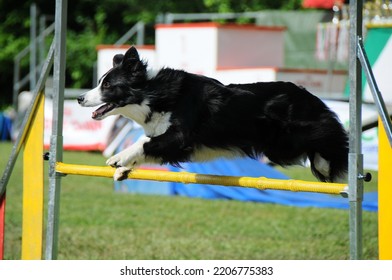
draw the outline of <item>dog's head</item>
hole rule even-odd
[[[146,63],[140,60],[139,55],[135,47],[131,47],[124,55],[120,54],[115,55],[113,59],[113,68],[102,76],[97,87],[81,95],[77,98],[79,105],[86,107],[92,107],[102,105],[92,113],[92,119],[101,120],[110,115],[114,115],[118,114],[118,109],[130,104],[140,104],[143,100],[143,96],[140,90],[144,85],[147,80],[147,67]]]

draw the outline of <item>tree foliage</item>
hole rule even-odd
[[[80,0],[76,1],[68,1],[67,34],[67,58],[66,87],[92,87],[93,64],[96,59],[96,46],[100,44],[112,44],[134,25],[137,21],[142,20],[147,24],[147,43],[153,43],[154,37],[153,28],[158,14],[169,12],[178,13],[235,12],[255,11],[267,9],[300,9],[302,0],[193,0],[183,1],[167,0],[163,1],[149,0],[106,0],[102,1],[90,0]],[[55,1],[39,0],[18,1],[10,0],[0,0],[0,56],[0,79],[1,91],[0,106],[11,103],[12,89],[13,62],[14,56],[29,44],[30,26],[30,5],[35,1],[41,15],[55,15]],[[28,61],[26,60],[23,65],[22,72],[26,74],[28,70]]]

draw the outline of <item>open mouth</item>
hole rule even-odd
[[[92,118],[95,119],[99,120],[105,115],[112,110],[117,107],[115,104],[105,103],[107,104],[105,104],[101,106],[96,110],[92,113]]]

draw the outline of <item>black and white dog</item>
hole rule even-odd
[[[79,104],[86,107],[103,105],[91,114],[93,119],[100,120],[110,115],[120,114],[137,122],[144,128],[145,135],[130,147],[109,158],[106,164],[117,168],[114,176],[114,180],[123,180],[134,167],[144,163],[169,164],[179,166],[182,162],[195,161],[204,161],[220,157],[248,156],[255,159],[264,154],[273,162],[283,166],[304,163],[307,158],[310,160],[312,172],[321,181],[334,182],[344,178],[348,168],[348,136],[337,117],[321,100],[302,88],[288,82],[262,82],[251,84],[231,84],[226,86],[211,78],[168,68],[163,68],[154,75],[148,74],[146,62],[140,60],[137,50],[132,46],[124,55],[116,55],[113,59],[113,68],[104,75],[96,88],[78,97]]]

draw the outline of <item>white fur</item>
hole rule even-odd
[[[203,147],[199,148],[194,152],[192,156],[191,161],[197,162],[201,162],[208,161],[215,159],[218,157],[231,158],[245,156],[239,150],[235,149],[230,150],[224,149],[214,149],[203,146]]]
[[[103,79],[101,79],[100,84],[95,88],[87,92],[83,95],[84,98],[83,103],[81,103],[82,106],[87,107],[92,107],[100,105],[104,103],[101,99],[102,95],[101,94],[101,86]]]
[[[317,170],[323,175],[326,177],[329,177],[330,169],[330,162],[323,158],[319,153],[315,153],[314,160],[314,165]]]
[[[140,105],[138,104],[129,104],[122,107],[119,107],[114,109],[109,112],[106,116],[114,115],[118,115],[119,114],[136,122],[142,126],[144,127],[145,121],[151,110],[149,106],[148,105],[149,101],[148,100],[144,100]]]
[[[152,139],[146,136],[141,136],[133,145],[113,156],[106,161],[106,164],[112,166],[119,166],[126,167],[130,168],[130,169],[143,163],[146,162],[146,157],[145,157],[143,145],[151,140]]]
[[[149,122],[143,125],[144,130],[146,134],[147,135],[151,137],[155,137],[165,133],[167,130],[171,125],[170,119],[171,117],[171,112],[163,112],[161,113],[153,113]]]
[[[127,175],[131,170],[130,168],[126,167],[118,167],[115,171],[114,176],[113,174],[113,179],[117,181],[122,180],[124,180],[125,175]]]
[[[117,154],[113,156],[106,161],[106,164],[114,167],[118,167],[115,172],[113,177],[115,181],[116,180],[124,179],[124,176],[128,173],[134,168],[144,163],[151,163],[158,164],[158,162],[152,158],[147,158],[144,152],[144,147],[143,149],[144,144],[149,142],[152,139],[146,136],[142,136],[131,146]]]
[[[148,105],[148,100],[144,100],[140,105],[136,104],[132,104],[122,107],[116,108],[108,113],[107,116],[120,114],[125,117],[130,119],[136,122],[143,127],[146,135],[152,137],[158,136],[166,132],[171,125],[170,119],[171,117],[171,112],[159,112],[161,113],[154,112],[148,122],[146,122],[147,116],[151,113],[151,109]]]
[[[150,68],[148,68],[147,71],[147,75],[148,79],[152,79],[155,78],[159,71],[159,70],[154,69]]]

